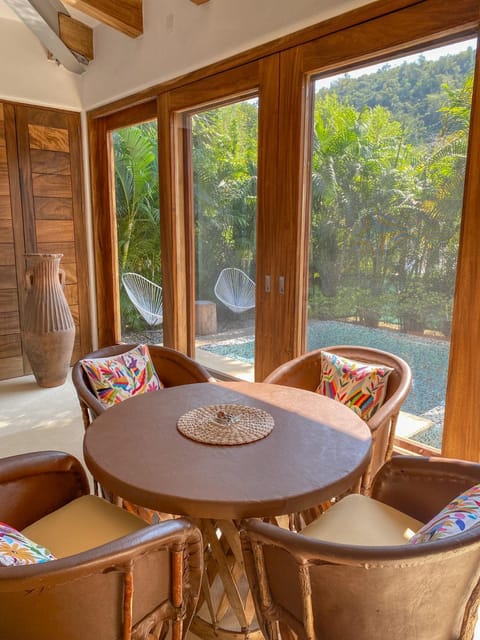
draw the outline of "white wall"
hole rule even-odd
[[[20,21],[0,18],[0,99],[4,99],[47,106],[77,110],[81,110],[81,87],[83,78],[67,71],[48,60],[46,51],[34,34]]]
[[[103,25],[96,27],[94,39],[95,59],[85,74],[82,97],[83,108],[89,109],[207,65],[340,13],[367,3],[363,0],[213,0],[201,5],[196,5],[190,0],[144,0],[144,34],[136,39],[131,39]]]

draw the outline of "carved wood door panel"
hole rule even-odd
[[[0,229],[7,231],[1,235],[0,280],[0,379],[21,375],[29,371],[29,366],[22,353],[20,334],[24,293],[25,253],[63,253],[61,266],[66,272],[65,294],[73,315],[77,329],[72,361],[90,349],[91,339],[88,288],[88,272],[83,197],[83,181],[80,127],[80,115],[75,113],[20,105],[5,105],[4,112],[11,115],[11,126],[6,125],[6,160],[3,166],[2,147],[0,143]]]

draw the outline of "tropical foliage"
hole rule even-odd
[[[120,272],[134,271],[161,283],[159,211],[157,129],[155,121],[115,131],[113,135],[118,246]]]
[[[455,276],[472,87],[474,52],[470,50],[433,60],[424,58],[394,66],[385,65],[376,72],[357,77],[342,76],[316,92],[313,117],[309,310],[309,318],[355,318],[366,324],[376,324],[381,319],[406,329],[434,329],[448,334]],[[224,266],[239,267],[255,279],[255,226],[257,175],[258,101],[247,100],[197,113],[192,119],[193,183],[197,298],[211,299],[217,275]],[[158,197],[157,136],[155,123],[146,123],[114,133],[116,197],[120,271],[136,271],[161,284],[160,241]]]
[[[158,167],[157,132],[156,121],[143,124],[118,130],[113,135],[115,178],[115,202],[116,208],[119,269],[120,274],[130,271],[141,274],[161,285],[161,266],[159,214]],[[143,324],[122,287],[121,289],[121,309],[122,323],[130,325]]]
[[[398,324],[405,330],[434,329],[448,335],[456,268],[473,76],[471,73],[442,86],[440,95],[435,94],[436,117],[427,119],[429,126],[422,122],[426,113],[418,112],[418,128],[429,132],[421,143],[413,143],[406,122],[412,122],[413,115],[402,110],[397,114],[378,104],[357,108],[353,105],[358,97],[355,91],[341,99],[346,83],[353,89],[355,79],[343,80],[317,92],[315,103],[312,167],[312,210],[310,268],[310,317],[330,318],[355,317],[365,324],[376,325],[380,319]],[[425,59],[413,65],[403,64],[392,78],[411,77],[411,67],[428,65]],[[381,79],[395,70],[383,68],[370,79],[372,87]],[[359,87],[364,91],[367,76],[360,79]],[[434,136],[431,121],[439,123]],[[458,55],[465,61],[466,53]]]
[[[255,279],[255,249],[257,162],[258,100],[248,100],[208,111],[194,116],[192,124],[193,150],[196,267],[197,279],[197,299],[212,299],[214,286],[219,272],[225,267],[238,267]]]

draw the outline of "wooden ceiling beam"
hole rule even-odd
[[[133,38],[140,36],[143,32],[143,0],[64,0],[64,3],[73,7],[93,18]]]
[[[93,31],[90,27],[66,14],[58,13],[59,23],[59,34],[61,39],[69,49],[79,54],[88,60],[93,60],[94,56],[93,43]]]
[[[36,35],[47,51],[51,53],[53,58],[70,71],[80,74],[85,71],[88,61],[82,54],[78,55],[67,46],[60,37],[59,24],[59,14],[65,11],[65,7],[57,0],[4,0],[11,7],[30,30]]]

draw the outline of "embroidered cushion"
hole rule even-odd
[[[458,496],[427,523],[411,538],[410,543],[415,544],[429,542],[459,534],[469,529],[480,525],[480,484],[477,484]]]
[[[9,525],[4,523],[0,523],[0,565],[7,566],[13,566],[40,563],[56,559],[55,557],[49,550],[42,546],[37,544]]]
[[[365,420],[369,420],[383,403],[386,392],[388,378],[393,369],[383,365],[362,363],[342,357],[332,353],[321,351],[321,380],[316,392],[341,402],[349,407]]]
[[[152,363],[147,345],[142,344],[129,351],[115,356],[81,360],[81,364],[88,376],[91,385],[100,402],[107,408],[137,394],[153,391],[164,388],[156,373]]]

